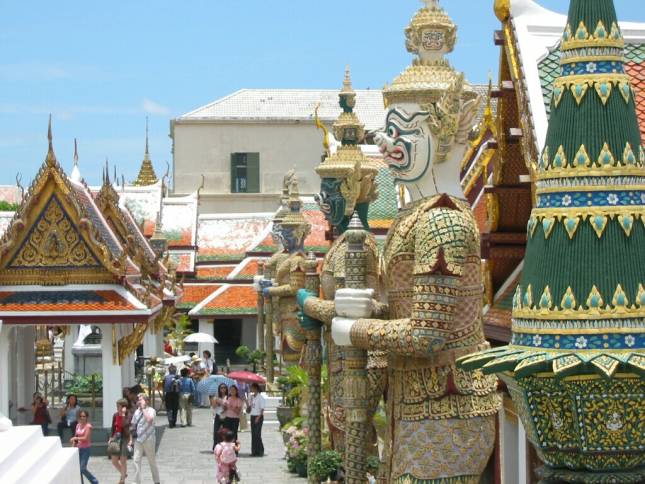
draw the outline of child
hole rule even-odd
[[[232,431],[226,430],[223,434],[223,441],[216,445],[214,453],[217,464],[217,482],[221,484],[229,484],[233,482],[239,482],[236,466],[237,458],[237,452],[239,452],[240,447],[239,442],[234,441],[234,435]]]

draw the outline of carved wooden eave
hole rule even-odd
[[[46,159],[33,181],[0,242],[0,284],[25,284],[58,285],[73,283],[95,283],[116,282],[126,274],[127,261],[121,257],[123,252],[120,245],[105,240],[106,228],[96,226],[104,222],[97,214],[99,208],[88,206],[94,203],[86,186],[70,181],[56,160],[50,140],[50,146]]]
[[[115,233],[132,261],[139,269],[142,274],[151,274],[158,278],[162,268],[155,254],[128,209],[120,202],[120,198],[110,181],[106,179],[95,197],[95,201],[108,223]]]

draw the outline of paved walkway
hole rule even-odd
[[[216,467],[212,451],[212,433],[208,430],[211,425],[209,409],[195,409],[193,413],[193,427],[179,427],[172,429],[168,428],[165,414],[158,416],[156,421],[159,428],[157,460],[160,472],[161,482],[165,484],[214,484],[216,480]],[[250,456],[251,439],[250,431],[240,432],[241,450],[238,464],[242,483],[259,484],[306,483],[306,479],[302,479],[293,474],[288,473],[281,434],[278,430],[278,421],[268,421],[263,425],[263,439],[266,456],[259,458]],[[88,468],[102,484],[117,483],[119,478],[117,471],[106,457],[91,457]],[[147,461],[143,458],[143,484],[153,484]],[[126,482],[130,483],[134,473],[133,460],[128,460],[128,478]]]

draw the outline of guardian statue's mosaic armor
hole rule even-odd
[[[385,132],[376,135],[376,141],[398,182],[405,185],[412,199],[401,212],[390,229],[382,254],[382,277],[388,305],[387,316],[382,319],[364,318],[357,319],[334,318],[332,332],[336,344],[386,352],[388,377],[386,409],[388,434],[385,444],[381,482],[393,483],[478,482],[493,450],[495,438],[495,415],[499,407],[495,378],[466,372],[455,367],[456,358],[487,347],[482,328],[482,285],[479,232],[469,205],[463,198],[459,178],[459,164],[464,152],[467,135],[479,100],[462,75],[453,70],[443,56],[454,48],[456,28],[444,11],[433,1],[427,0],[406,31],[408,49],[419,58],[384,91],[388,108]],[[336,292],[336,310],[349,307],[362,308],[367,298],[341,291]]]
[[[298,298],[306,317],[302,322],[305,327],[322,323],[324,327],[324,338],[327,344],[329,379],[329,393],[326,397],[325,412],[330,431],[333,448],[341,453],[345,451],[345,413],[343,405],[344,398],[342,372],[344,359],[341,348],[334,344],[330,337],[331,321],[336,314],[333,301],[336,290],[345,287],[347,241],[345,232],[352,214],[358,213],[364,227],[368,229],[367,218],[369,203],[375,199],[375,178],[379,168],[365,156],[358,145],[364,139],[364,127],[354,112],[355,93],[347,70],[344,84],[339,96],[342,112],[333,127],[334,136],[341,144],[333,154],[329,154],[315,170],[321,178],[321,191],[317,200],[336,237],[323,261],[320,277],[321,298],[306,292],[301,292]],[[369,396],[371,413],[375,410],[384,391],[385,361],[381,354],[373,353],[369,361],[371,387]],[[369,287],[376,289],[378,284],[378,250],[374,236],[370,234],[366,238],[367,256],[367,279]],[[366,445],[372,445],[372,452],[376,451],[374,437]]]
[[[299,324],[297,314],[296,294],[299,289],[304,288],[305,283],[304,252],[304,243],[311,227],[304,217],[301,211],[302,205],[299,195],[297,181],[295,177],[291,182],[289,193],[288,211],[280,222],[277,232],[286,253],[286,257],[280,258],[275,270],[273,286],[263,288],[263,294],[272,299],[273,321],[278,323],[273,327],[274,334],[279,336],[281,340],[280,347],[283,360],[290,362],[298,362],[304,343],[304,333]]]

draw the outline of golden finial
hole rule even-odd
[[[488,76],[488,91],[487,96],[486,107],[484,113],[484,119],[487,123],[491,121],[493,116],[492,107],[492,73],[493,72],[489,71]]]
[[[132,183],[136,186],[143,186],[152,185],[158,182],[158,180],[153,167],[149,156],[148,135],[148,117],[146,117],[146,126],[145,147],[145,151],[144,156],[137,179]]]
[[[48,151],[46,159],[46,163],[49,165],[55,164],[56,160],[55,154],[53,148],[52,125],[52,117],[50,113],[48,124]]]
[[[146,125],[145,144],[145,157],[148,158],[149,156],[149,152],[148,133],[149,129],[148,124],[149,120],[147,115],[146,117]]]
[[[352,93],[353,89],[351,80],[350,67],[349,65],[346,65],[344,81],[343,82],[343,87],[341,91],[343,93]]]
[[[501,22],[505,22],[509,18],[510,14],[510,0],[495,0],[494,7],[494,12],[497,17]]]
[[[73,157],[74,165],[78,165],[78,155],[77,140],[78,139],[74,138],[74,153]]]
[[[326,157],[330,155],[330,146],[328,136],[328,130],[326,126],[321,122],[319,118],[318,113],[320,107],[320,103],[318,103],[315,108],[314,115],[315,126],[319,129],[323,131],[323,143],[324,153]]]

